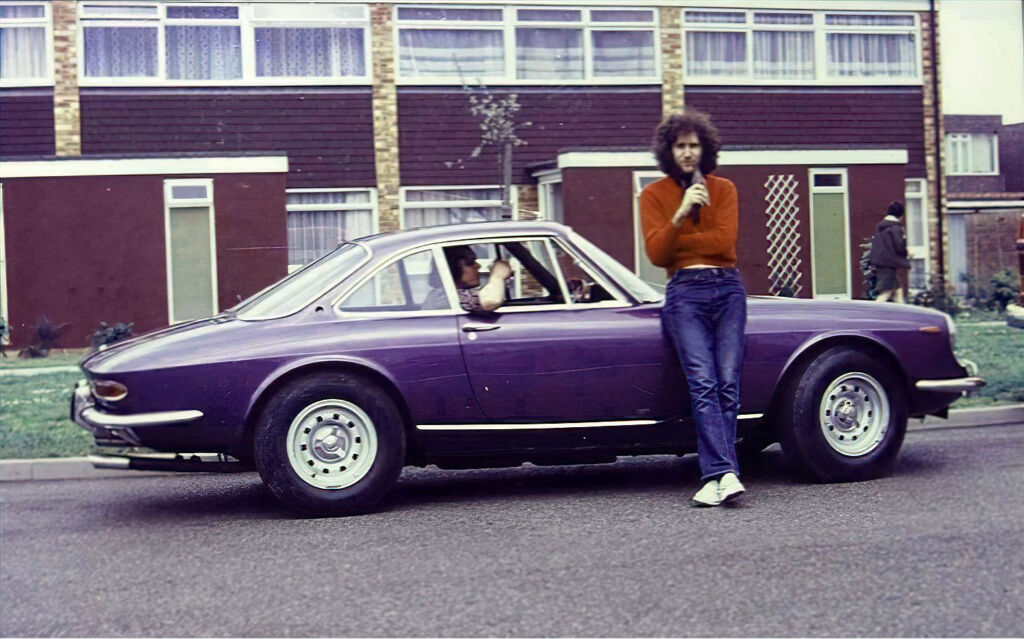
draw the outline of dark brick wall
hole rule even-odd
[[[376,184],[370,87],[328,88],[307,87],[300,90],[284,88],[226,89],[81,89],[82,154],[286,151],[289,159],[288,187],[368,187]]]
[[[14,346],[23,346],[31,340],[36,319],[44,316],[54,323],[72,323],[57,345],[64,347],[83,347],[100,322],[131,321],[137,334],[167,325],[167,284],[165,242],[163,176],[90,176],[82,177],[5,179],[3,193],[7,269],[8,301]],[[219,301],[221,308],[227,308],[285,275],[287,268],[286,230],[284,220],[284,174],[214,175]]]
[[[42,156],[55,154],[55,137],[53,99],[53,90],[49,88],[41,89],[0,89],[0,158],[12,159],[18,156]]]
[[[925,178],[924,119],[921,87],[879,89],[867,87],[840,88],[691,86],[685,89],[685,104],[707,111],[718,128],[725,146],[794,146],[798,148],[904,148],[908,151],[907,177]]]
[[[527,166],[533,163],[554,160],[559,149],[577,146],[602,146],[647,145],[661,116],[661,87],[568,88],[562,87],[491,88],[492,95],[500,98],[514,92],[522,108],[517,115],[516,122],[533,122],[531,126],[522,129],[518,136],[528,143],[514,150],[513,182],[530,183]],[[398,92],[398,110],[401,180],[403,185],[484,184],[500,183],[496,151],[490,146],[477,159],[470,156],[480,137],[479,120],[471,115],[466,94],[458,87],[399,87]]]
[[[1020,276],[1018,254],[1015,248],[1015,239],[1024,209],[998,211],[982,211],[965,213],[966,271],[969,279],[967,289],[969,295],[978,295],[981,289],[990,289],[989,280],[994,273],[1007,269]]]
[[[998,133],[1001,126],[1001,116],[997,115],[943,115],[944,128],[946,133]]]
[[[1024,122],[1005,126],[1000,130],[999,145],[999,153],[1000,171],[1004,178],[1006,191],[1018,193],[1024,191]]]

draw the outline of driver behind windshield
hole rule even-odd
[[[455,284],[460,304],[466,311],[492,311],[500,307],[505,302],[505,282],[512,276],[512,270],[508,263],[502,260],[497,260],[492,264],[488,284],[481,286],[480,266],[475,253],[469,246],[454,246],[443,249]],[[429,292],[421,305],[420,310],[448,309],[448,300],[442,287],[436,287]]]

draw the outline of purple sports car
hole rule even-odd
[[[85,376],[72,397],[72,420],[92,432],[102,452],[91,457],[97,467],[148,470],[213,471],[256,470],[277,497],[302,513],[350,514],[369,511],[395,483],[403,466],[434,464],[443,468],[610,462],[619,455],[681,454],[695,451],[695,437],[683,375],[660,326],[661,294],[565,225],[542,222],[491,222],[406,230],[353,240],[218,316],[180,324],[103,349],[81,362]],[[739,431],[741,453],[750,456],[778,440],[795,468],[816,481],[847,481],[878,476],[894,467],[909,417],[943,413],[960,394],[985,383],[953,354],[954,323],[944,313],[910,306],[750,297]],[[454,247],[471,247],[484,271],[498,258],[511,266],[503,305],[495,311],[464,311],[449,258]]]

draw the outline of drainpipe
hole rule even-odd
[[[935,128],[934,126],[937,206],[938,258],[938,279],[939,289],[945,296],[946,288],[944,244],[943,170],[941,154],[942,143],[941,134],[942,114],[940,106],[939,83],[939,61],[937,43],[937,15],[936,0],[929,0],[930,28],[930,43],[933,79],[932,83],[933,101],[933,109],[935,113]]]

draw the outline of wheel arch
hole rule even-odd
[[[279,389],[294,380],[312,374],[326,372],[350,373],[366,377],[385,391],[395,404],[401,416],[407,439],[407,457],[412,456],[417,449],[415,445],[415,429],[410,408],[395,383],[386,373],[367,363],[344,360],[322,360],[302,363],[283,371],[279,371],[276,377],[269,378],[255,393],[245,418],[240,440],[241,452],[249,460],[253,452],[255,431],[258,419],[266,405]]]

